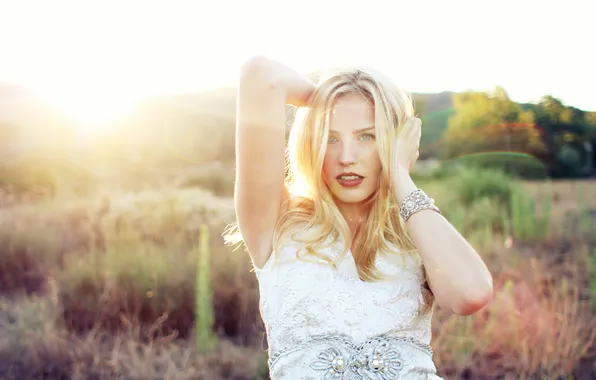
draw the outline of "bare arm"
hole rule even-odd
[[[286,196],[284,186],[285,164],[285,104],[305,105],[314,88],[314,84],[310,80],[291,69],[265,57],[255,57],[246,62],[241,69],[237,103],[236,140],[236,162],[235,207],[239,228],[249,253],[257,267],[261,268],[271,254],[273,231],[279,215],[280,207]]]
[[[431,210],[423,210],[412,215],[405,224],[418,250],[426,270],[429,284],[439,306],[456,314],[463,315],[471,315],[486,305],[492,299],[493,291],[492,276],[481,258],[473,248],[443,216]],[[395,177],[395,187],[397,197],[400,203],[406,195],[417,189],[408,172],[400,170]]]

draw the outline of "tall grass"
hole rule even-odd
[[[98,198],[58,199],[35,207],[25,206],[0,210],[0,290],[6,298],[0,299],[0,364],[0,379],[41,378],[48,367],[46,378],[139,378],[220,379],[266,379],[266,337],[259,310],[259,290],[248,256],[240,250],[234,251],[224,245],[220,235],[234,217],[232,201],[200,190],[186,188],[132,193],[115,191]],[[446,173],[441,179],[416,182],[435,198],[442,211],[463,235],[469,238],[486,261],[496,281],[494,302],[473,317],[455,317],[436,309],[432,342],[439,371],[446,379],[467,376],[478,378],[513,376],[517,378],[553,378],[576,374],[580,359],[588,357],[595,327],[592,310],[596,296],[595,246],[589,236],[591,192],[581,188],[580,204],[569,205],[569,196],[556,198],[561,184],[539,185],[540,192],[501,173],[466,169]],[[564,234],[560,209],[562,202],[584,233]]]
[[[531,239],[538,240],[547,238],[552,235],[551,212],[551,199],[550,194],[537,199],[523,190],[517,185],[511,193],[511,204],[510,211],[512,231],[516,237],[521,240],[527,240]]]
[[[208,226],[204,224],[201,227],[199,250],[199,256],[197,273],[195,326],[195,334],[199,351],[204,352],[208,352],[213,350],[218,342],[212,332],[213,326],[213,313],[211,287],[210,260],[209,233]]]
[[[513,273],[506,271],[496,278],[496,288],[493,302],[480,313],[472,318],[440,315],[434,336],[434,347],[439,353],[437,360],[438,367],[450,370],[459,375],[467,369],[484,378],[501,378],[508,375],[520,379],[549,378],[570,378],[577,364],[589,351],[596,337],[594,326],[596,318],[588,305],[580,301],[578,286],[565,279],[555,283],[539,261],[523,259]],[[520,270],[524,275],[511,275]]]
[[[583,187],[580,183],[577,186],[578,220],[578,229],[581,234],[587,234],[588,236],[592,236],[596,235],[596,223],[593,219],[592,214],[596,215],[596,210],[591,210],[585,196]]]

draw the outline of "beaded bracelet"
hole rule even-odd
[[[423,190],[417,189],[412,192],[405,197],[401,203],[400,208],[400,214],[402,218],[406,221],[415,213],[422,210],[427,209],[435,211],[441,213],[438,207],[434,203],[434,199],[430,198]]]

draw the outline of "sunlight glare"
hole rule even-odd
[[[105,94],[97,93],[90,94],[68,93],[62,93],[55,92],[51,93],[42,94],[42,99],[53,109],[68,118],[74,122],[79,132],[87,137],[107,132],[112,131],[118,122],[122,120],[132,112],[140,100],[139,98],[120,96],[116,93]]]

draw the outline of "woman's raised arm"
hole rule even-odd
[[[277,62],[262,56],[258,56],[248,60],[241,68],[237,99],[235,208],[239,229],[254,264],[261,269],[271,253],[273,232],[280,213],[280,207],[286,196],[284,184],[285,168],[285,104],[292,104],[299,107],[305,105],[314,89],[314,83],[306,77]]]

